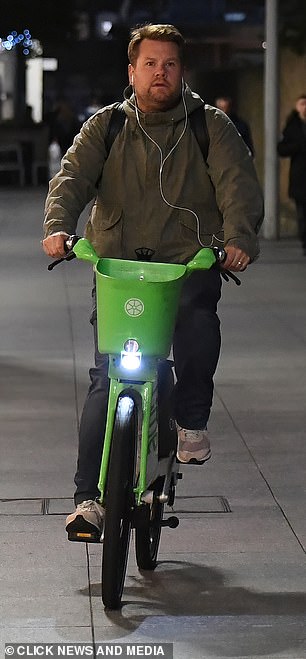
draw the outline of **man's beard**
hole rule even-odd
[[[152,93],[150,89],[148,95],[152,106],[155,106],[157,110],[164,111],[172,108],[176,106],[179,102],[180,97],[180,93],[176,90],[172,92],[168,96],[168,94],[163,95],[159,98],[154,92]]]

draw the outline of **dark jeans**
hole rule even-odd
[[[205,428],[210,414],[213,396],[213,377],[217,366],[221,344],[219,319],[217,315],[217,306],[221,293],[221,278],[217,267],[207,271],[199,271],[192,274],[185,282],[183,286],[173,342],[173,351],[177,381],[174,392],[174,412],[178,424],[185,428],[194,429]],[[97,486],[99,476],[105,426],[109,385],[108,378],[108,356],[99,353],[97,347],[97,337],[96,314],[93,312],[92,323],[94,328],[95,350],[95,366],[89,370],[91,382],[85,402],[80,424],[78,463],[75,478],[76,489],[75,496],[76,505],[85,499],[95,499],[99,494]]]
[[[302,243],[303,250],[306,250],[306,202],[303,203],[301,202],[296,201],[296,207],[298,226],[299,237]]]

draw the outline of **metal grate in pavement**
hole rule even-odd
[[[16,498],[12,499],[0,499],[0,515],[3,516],[50,515],[66,515],[70,513],[74,506],[73,499],[65,498]]]
[[[15,498],[11,499],[0,499],[0,516],[29,516],[52,515],[66,515],[70,513],[74,506],[73,499],[65,498]],[[211,513],[229,513],[231,510],[228,500],[223,496],[194,496],[177,496],[174,505],[174,511],[178,514],[195,514],[197,515]]]
[[[196,496],[191,495],[189,496],[176,496],[174,506],[175,513],[201,514],[214,513],[227,513],[232,512],[228,501],[223,495],[215,496],[202,496],[200,495]]]

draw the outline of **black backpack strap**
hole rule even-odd
[[[117,102],[114,105],[110,118],[105,137],[106,157],[108,157],[111,149],[116,137],[124,126],[126,115],[124,111],[122,103]],[[100,183],[102,176],[102,172],[96,181],[96,187],[98,187]]]
[[[208,156],[210,139],[208,131],[205,113],[205,106],[200,106],[189,115],[189,120],[191,128],[196,138],[204,158],[205,162],[206,162]]]
[[[107,153],[107,157],[109,154],[115,139],[123,127],[125,122],[126,116],[124,109],[122,104],[118,102],[114,106],[111,115],[107,130],[105,137],[105,144]]]

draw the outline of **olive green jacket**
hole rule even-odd
[[[257,234],[263,218],[263,200],[251,155],[234,126],[224,113],[205,104],[206,120],[210,138],[209,152],[206,163],[187,119],[189,113],[205,102],[187,87],[185,96],[186,112],[182,99],[174,109],[163,112],[136,115],[133,96],[124,99],[124,109],[128,119],[117,137],[107,158],[105,141],[112,105],[103,108],[87,120],[62,160],[61,170],[50,182],[45,209],[44,236],[63,230],[70,234],[76,233],[79,216],[90,201],[94,199],[84,234],[92,243],[100,256],[136,259],[135,249],[145,247],[153,249],[155,261],[184,263],[203,246],[231,244],[241,248],[254,260],[259,254]]]

